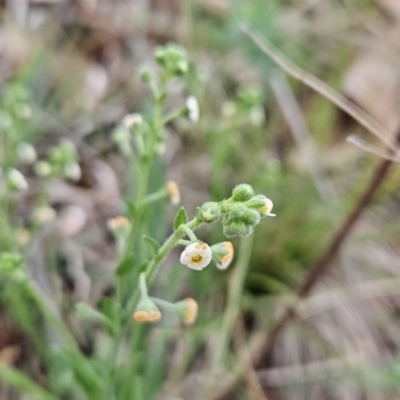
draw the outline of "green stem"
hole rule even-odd
[[[178,109],[173,111],[165,116],[162,121],[162,125],[165,125],[174,119],[184,114],[186,108],[184,107],[182,107]]]
[[[226,308],[221,325],[219,339],[211,361],[211,367],[204,386],[205,390],[204,394],[201,398],[209,399],[211,394],[212,389],[215,385],[215,376],[217,376],[217,370],[221,364],[225,355],[229,341],[229,337],[232,333],[237,317],[240,311],[240,307],[245,280],[250,262],[250,260],[254,239],[254,235],[241,239],[238,258],[229,287],[228,299]]]
[[[146,282],[146,276],[144,272],[142,272],[139,277],[139,284],[142,298],[143,297],[148,298],[148,294]]]
[[[21,372],[12,367],[0,362],[0,379],[12,386],[16,388],[16,389],[33,397],[34,396],[43,400],[60,400],[54,396],[38,385],[27,376]]]
[[[145,197],[143,201],[140,205],[140,207],[144,207],[143,206],[168,197],[169,195],[166,189],[164,188],[160,190]]]
[[[186,224],[179,226],[179,228],[174,231],[172,235],[168,238],[160,249],[156,257],[151,261],[146,270],[146,279],[148,283],[151,283],[161,263],[167,255],[177,243],[181,239],[183,238],[186,233],[186,228],[190,229],[191,231],[199,227],[202,223],[196,217]]]
[[[181,225],[181,227],[184,231],[187,236],[188,236],[191,241],[192,242],[196,242],[198,240],[196,236],[190,228],[186,225]]]
[[[158,298],[152,297],[149,298],[158,306],[160,306],[160,308],[162,308],[166,310],[176,312],[175,306],[174,304]]]

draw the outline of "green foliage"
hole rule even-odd
[[[182,225],[187,223],[188,221],[188,217],[185,209],[183,208],[185,207],[181,207],[176,216],[174,220],[174,228],[177,229]]]

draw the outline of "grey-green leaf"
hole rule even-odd
[[[188,220],[187,214],[184,208],[182,206],[175,218],[174,223],[174,228],[177,229],[178,229],[180,225],[185,224],[189,221]]]
[[[157,255],[160,247],[159,243],[154,239],[146,235],[144,235],[143,238],[149,252],[153,257]]]

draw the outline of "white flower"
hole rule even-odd
[[[191,269],[200,271],[206,267],[211,262],[212,256],[212,252],[210,247],[205,243],[192,243],[188,245],[182,253],[180,258],[180,262],[185,265]]]
[[[253,126],[258,127],[262,126],[265,121],[265,117],[264,110],[262,106],[255,106],[257,107],[253,107],[250,112],[250,119]]]
[[[131,114],[125,115],[123,119],[122,120],[121,125],[125,128],[129,130],[130,128],[139,126],[143,124],[143,118],[141,114],[137,113],[135,113]]]
[[[261,216],[271,216],[273,217],[277,215],[271,213],[273,207],[273,203],[270,199],[265,197],[264,202],[265,200],[265,204],[260,208],[257,210],[260,212]]]
[[[56,219],[56,211],[51,207],[46,206],[42,206],[34,210],[32,217],[35,222],[41,225],[44,224],[51,222]]]
[[[69,179],[74,181],[78,181],[81,179],[81,175],[82,175],[81,169],[78,163],[69,163],[71,164],[67,164],[64,168],[64,175]]]
[[[37,159],[37,154],[35,149],[32,145],[32,144],[26,142],[22,142],[17,146],[17,150],[16,148],[18,159],[25,164],[30,164],[34,163]]]
[[[28,184],[23,174],[19,171],[16,169],[12,168],[8,171],[7,176],[7,184],[10,190],[18,191],[20,190],[24,190],[28,188]]]
[[[197,123],[199,120],[199,108],[197,99],[193,96],[189,96],[187,99],[186,104],[187,111],[188,113],[188,117],[192,122]]]

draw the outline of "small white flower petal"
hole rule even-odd
[[[199,108],[197,99],[193,96],[190,96],[187,98],[186,105],[188,112],[188,116],[191,121],[195,123],[197,123],[199,120]]]
[[[182,253],[180,259],[181,263],[191,269],[196,270],[201,270],[205,268],[211,262],[212,256],[212,252],[210,248],[207,244],[203,243],[192,243],[188,245]]]

